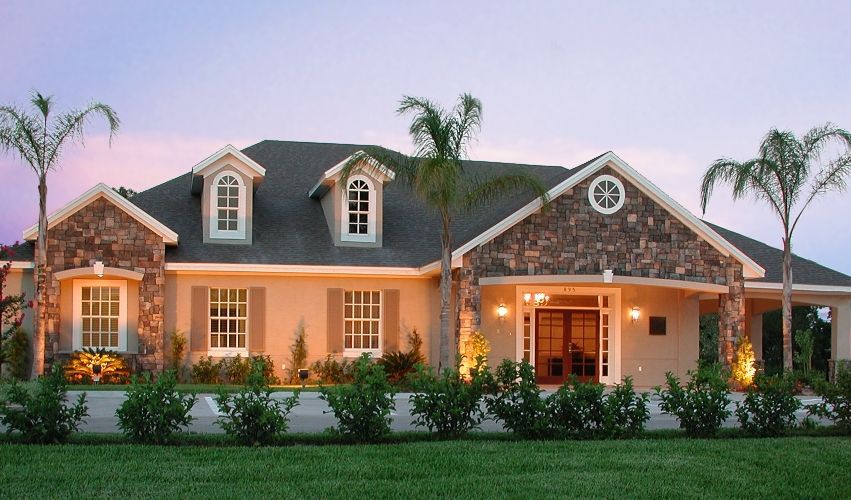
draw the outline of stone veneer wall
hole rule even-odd
[[[719,340],[719,348],[724,354],[721,359],[731,359],[732,349],[726,352],[729,340],[744,331],[744,289],[741,264],[722,254],[611,168],[605,167],[552,201],[549,210],[533,214],[495,238],[465,254],[459,275],[460,323],[461,342],[470,333],[480,328],[481,297],[479,278],[499,276],[552,275],[596,275],[607,269],[613,270],[615,275],[690,281],[730,286],[731,293],[723,295],[724,312],[720,319],[723,342]],[[588,187],[595,178],[604,173],[617,177],[625,185],[626,197],[623,207],[610,216],[599,213],[588,202]]]
[[[96,260],[101,260],[105,266],[130,270],[145,274],[139,286],[139,306],[138,329],[139,353],[136,357],[141,369],[161,371],[164,367],[163,318],[165,248],[162,238],[105,198],[98,198],[49,230],[47,236],[47,320],[45,357],[47,363],[51,363],[57,356],[60,322],[60,313],[70,315],[72,311],[60,311],[60,284],[53,274],[63,270],[92,266]],[[135,282],[130,281],[127,286],[133,286]]]

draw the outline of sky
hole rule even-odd
[[[49,175],[48,210],[56,210],[99,182],[143,190],[180,175],[227,143],[242,148],[265,139],[377,144],[412,153],[406,118],[394,114],[402,95],[424,96],[450,107],[461,92],[469,92],[483,101],[483,128],[470,150],[471,159],[574,166],[610,149],[699,217],[699,180],[711,161],[724,156],[743,161],[756,155],[760,141],[772,126],[800,134],[829,121],[851,129],[851,47],[847,42],[847,20],[851,14],[851,2],[748,1],[688,2],[383,2],[379,1],[243,2],[0,1],[0,104],[27,107],[31,89],[54,96],[57,110],[77,109],[95,100],[111,105],[121,117],[121,129],[110,145],[104,124],[94,120],[87,129],[85,145],[66,149],[59,169]],[[851,275],[851,193],[831,193],[815,203],[804,216],[793,241],[795,253]],[[38,201],[35,174],[14,155],[0,155],[0,242],[20,239],[22,230],[36,222]],[[704,216],[707,220],[779,247],[782,228],[774,215],[758,202],[732,200],[728,189],[717,189]]]

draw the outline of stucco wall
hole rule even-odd
[[[363,290],[400,289],[400,325],[399,345],[402,350],[408,350],[407,334],[415,328],[423,338],[426,356],[431,360],[437,358],[438,350],[437,337],[439,332],[437,290],[437,281],[429,278],[411,278],[329,277],[249,275],[211,276],[169,273],[165,288],[166,304],[165,328],[169,336],[176,328],[189,335],[191,324],[191,291],[193,286],[218,287],[266,287],[265,353],[272,357],[278,376],[283,375],[283,364],[289,364],[290,352],[299,324],[303,323],[307,336],[309,363],[321,359],[328,354],[326,339],[327,319],[327,289],[332,288]],[[204,353],[192,353],[192,362],[196,361]]]
[[[27,301],[34,299],[35,291],[32,269],[11,269],[6,279],[5,288],[2,292],[6,295],[17,295],[23,292]],[[31,309],[25,309],[22,326],[27,332],[30,338],[35,327],[35,312]]]
[[[578,284],[571,287],[619,288],[621,292],[621,354],[620,359],[622,376],[632,376],[637,386],[648,387],[663,383],[665,372],[670,371],[683,377],[688,370],[696,368],[698,355],[699,329],[699,308],[698,295],[677,289],[645,286],[590,285]],[[491,344],[490,365],[496,365],[503,359],[519,360],[517,347],[518,335],[523,336],[523,331],[517,331],[517,308],[515,285],[488,285],[482,287],[482,332]],[[649,316],[665,316],[667,323],[667,335],[649,335]],[[498,319],[496,309],[501,302],[508,306],[508,314],[504,322]],[[629,319],[629,313],[633,306],[638,306],[641,312],[640,319],[634,323]]]

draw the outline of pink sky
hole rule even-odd
[[[110,149],[101,124],[91,126],[85,147],[67,151],[61,169],[50,176],[49,207],[54,210],[100,181],[141,190],[175,177],[228,142],[240,148],[264,139],[377,143],[410,153],[405,120],[394,115],[395,104],[403,94],[426,96],[450,105],[459,92],[470,91],[484,102],[484,128],[470,155],[474,159],[552,164],[571,166],[611,149],[698,216],[698,184],[706,165],[718,157],[751,158],[770,126],[801,132],[829,120],[851,128],[851,54],[844,29],[851,5],[843,2],[715,2],[703,4],[674,2],[536,2],[532,5],[499,2],[250,2],[5,2],[0,5],[0,34],[16,43],[0,44],[0,103],[25,105],[30,88],[56,95],[58,109],[82,106],[93,98],[112,105],[122,117],[122,129]],[[811,208],[796,235],[795,252],[851,275],[851,196],[847,193],[828,195]],[[0,241],[14,241],[37,217],[35,177],[16,157],[0,155]],[[706,219],[778,246],[780,226],[767,210],[751,202],[732,203],[726,190],[715,191]]]

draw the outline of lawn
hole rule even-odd
[[[851,460],[851,439],[835,437],[769,439],[648,439],[625,441],[574,441],[522,442],[475,440],[455,442],[415,442],[402,444],[302,446],[259,448],[182,446],[178,447],[150,447],[112,444],[48,446],[0,444],[0,491],[4,497],[232,497],[255,496],[301,498],[330,497],[451,497],[478,498],[503,497],[683,497],[799,497],[848,498],[851,494],[851,477],[847,468]]]

